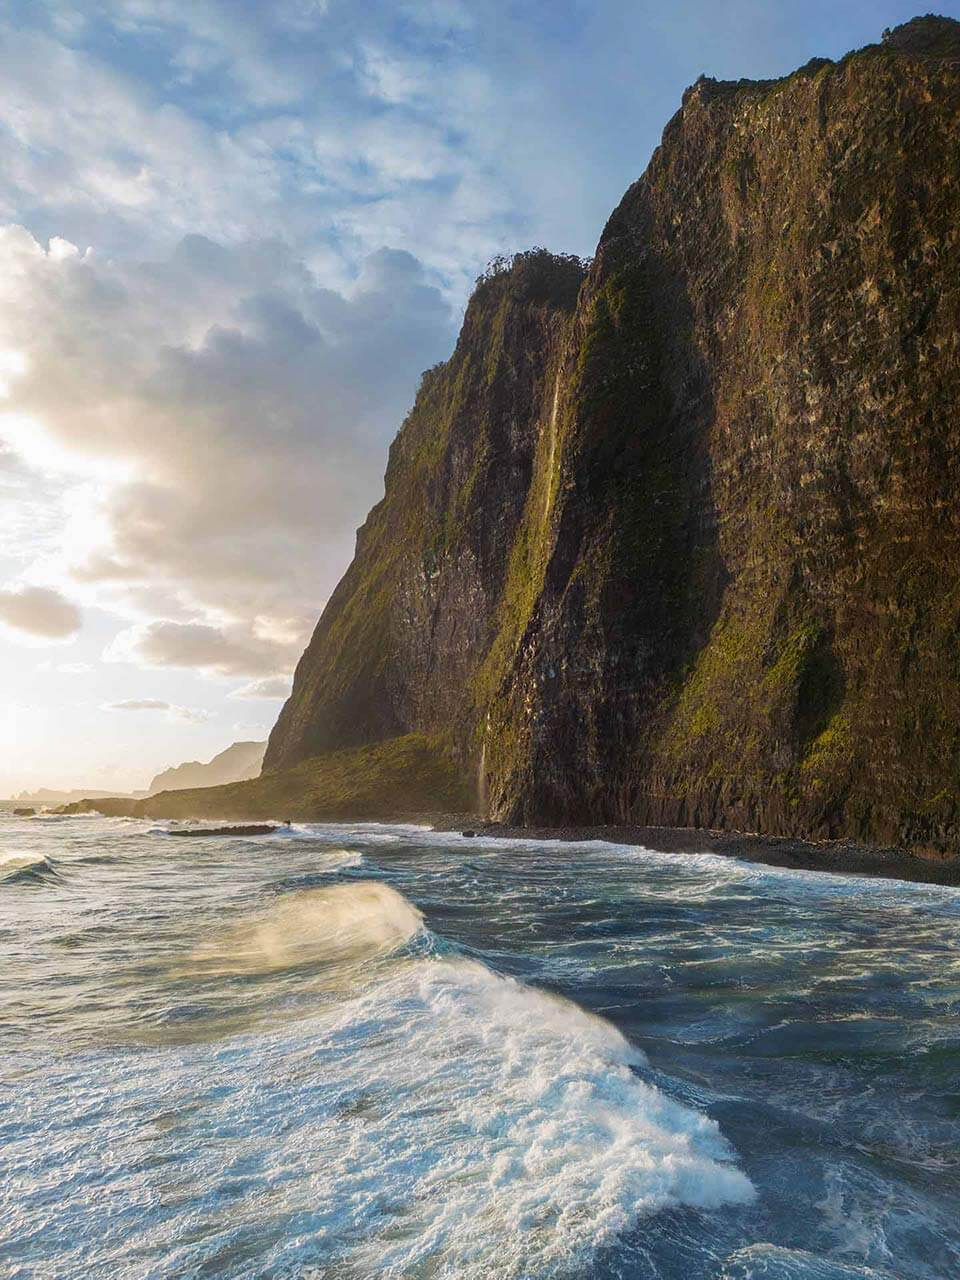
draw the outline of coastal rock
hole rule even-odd
[[[453,358],[429,373],[390,454],[385,496],[359,533],[356,558],[322,616],[267,749],[265,770],[284,768],[328,750],[419,732],[444,735],[490,816],[517,823],[638,823],[720,827],[951,850],[960,836],[960,512],[960,23],[928,16],[835,63],[819,58],[781,81],[699,81],[687,92],[650,164],[611,217],[583,285],[581,264],[535,252],[478,284]]]
[[[447,821],[454,815],[468,816],[473,799],[445,738],[414,733],[385,741],[331,752],[304,760],[300,765],[231,784],[162,792],[143,799],[119,798],[88,799],[60,807],[56,812],[67,815],[98,813],[108,817],[176,819],[193,818],[248,821],[261,819],[335,822],[357,820]]]

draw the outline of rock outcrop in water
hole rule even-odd
[[[581,263],[535,251],[478,284],[453,358],[428,374],[391,451],[384,497],[359,533],[355,560],[322,615],[268,747],[264,770],[277,771],[329,750],[420,732],[443,735],[492,816],[525,823],[631,822],[730,827],[951,849],[960,834],[960,95],[960,23],[928,16],[837,63],[817,59],[781,81],[699,82],[687,92],[647,170],[612,215],[584,280]]]

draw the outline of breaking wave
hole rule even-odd
[[[603,844],[550,846],[394,828],[304,826],[271,843],[167,841],[139,826],[63,826],[56,833],[10,827],[9,858],[0,860],[0,881],[61,884],[61,888],[0,890],[9,963],[0,968],[0,1063],[16,1082],[17,1101],[4,1128],[9,1209],[0,1218],[0,1257],[28,1256],[38,1271],[70,1280],[177,1275],[359,1280],[572,1280],[642,1274],[680,1280],[938,1280],[956,1271],[957,890],[847,879]],[[650,1047],[651,1066],[630,1040]]]
[[[349,1009],[350,1023],[375,1021],[399,1048],[377,1067],[369,1057],[350,1065],[378,1122],[352,1134],[350,1149],[329,1168],[329,1191],[348,1201],[364,1197],[365,1169],[380,1169],[378,1197],[396,1206],[392,1220],[378,1228],[372,1198],[367,1207],[372,1231],[345,1256],[366,1274],[429,1275],[459,1280],[480,1280],[494,1274],[505,1280],[574,1274],[639,1219],[678,1204],[704,1210],[751,1202],[755,1193],[713,1119],[672,1100],[636,1073],[646,1061],[611,1024],[566,1000],[494,973],[481,964],[461,959],[421,960]]]
[[[162,1119],[156,1142],[163,1159],[175,1159],[184,1193],[177,1214],[95,1216],[82,1195],[59,1203],[58,1232],[43,1254],[60,1276],[77,1275],[56,1241],[72,1240],[74,1255],[101,1260],[86,1277],[107,1277],[110,1261],[127,1258],[163,1259],[171,1274],[239,1274],[214,1266],[227,1242],[261,1237],[264,1195],[285,1206],[260,1240],[251,1274],[374,1277],[429,1276],[436,1280],[546,1280],[582,1276],[593,1258],[641,1220],[676,1205],[702,1210],[749,1204],[755,1193],[714,1120],[670,1098],[639,1075],[646,1061],[611,1024],[567,1001],[495,973],[475,961],[429,955],[387,969],[359,993],[323,1006],[317,1017],[258,1036],[240,1036],[163,1055],[94,1057],[72,1067],[73,1090],[50,1078],[37,1085],[48,1100],[43,1142],[69,1163],[78,1125],[84,1133],[83,1161],[109,1160],[114,1179],[135,1178],[143,1160],[142,1135]],[[285,917],[327,955],[393,945],[420,927],[419,912],[400,895],[377,885],[350,886],[275,912],[255,950],[268,966],[285,961],[288,943],[274,936]],[[113,1110],[95,1105],[104,1086],[135,1108],[119,1127]],[[184,1239],[183,1223],[203,1219],[203,1234]],[[205,1100],[173,1109],[170,1099]],[[38,1156],[20,1153],[24,1168]]]
[[[13,857],[0,861],[0,884],[11,884],[40,885],[47,883],[58,883],[61,878],[52,862],[46,858],[34,858],[27,857]]]
[[[194,952],[192,962],[203,974],[267,974],[304,965],[320,966],[342,997],[304,1026],[305,1042],[283,1048],[288,1028],[270,1050],[300,1062],[301,1081],[282,1108],[322,1229],[325,1259],[352,1275],[434,1275],[439,1280],[567,1276],[644,1216],[678,1205],[705,1210],[750,1202],[755,1194],[714,1120],[671,1099],[640,1076],[646,1060],[611,1024],[561,997],[526,985],[458,955],[407,955],[407,963],[383,967],[370,962],[394,954],[424,929],[422,913],[397,891],[378,881],[359,881],[288,895],[256,919],[225,932]],[[276,1078],[269,1056],[256,1065]],[[242,1072],[258,1069],[248,1057]],[[270,1257],[277,1264],[303,1260]]]

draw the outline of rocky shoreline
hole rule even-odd
[[[846,841],[810,842],[791,838],[767,837],[759,834],[687,828],[629,826],[541,827],[518,827],[486,821],[472,828],[478,835],[525,839],[556,839],[573,842],[598,840],[642,846],[666,853],[710,853],[782,868],[879,877],[915,882],[960,887],[960,858],[918,854],[892,847],[874,847]],[[437,829],[453,829],[453,825],[438,825]]]
[[[915,852],[891,846],[873,846],[846,840],[816,841],[714,829],[627,825],[560,826],[518,826],[483,820],[468,812],[424,810],[387,813],[348,808],[338,812],[304,811],[302,804],[289,806],[295,821],[336,823],[365,821],[419,823],[441,832],[462,832],[480,836],[526,840],[560,840],[573,843],[595,840],[640,846],[667,853],[688,854],[709,853],[780,868],[848,874],[960,887],[960,855],[946,856],[935,851]],[[182,806],[185,811],[161,815],[130,811],[129,802],[88,801],[52,811],[68,815],[100,813],[110,816],[166,817],[221,821],[237,815],[206,810],[204,805]],[[260,820],[282,821],[280,816],[265,811],[251,815]]]

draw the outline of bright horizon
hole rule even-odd
[[[6,510],[0,549],[0,797],[36,787],[135,790],[168,765],[208,759],[235,740],[267,737],[311,628],[352,554],[355,530],[380,494],[387,447],[412,401],[421,371],[450,354],[471,282],[490,257],[535,245],[588,256],[624,190],[641,174],[684,90],[700,73],[725,78],[782,76],[814,56],[838,57],[921,11],[915,3],[731,4],[467,4],[446,0],[363,6],[291,0],[279,5],[203,0],[187,8],[153,0],[105,0],[97,5],[14,3],[0,25],[0,119],[8,160],[0,177],[0,477]],[[958,2],[937,9],[960,18]]]

